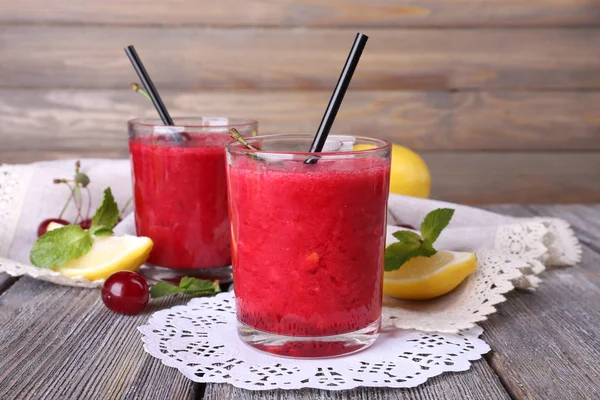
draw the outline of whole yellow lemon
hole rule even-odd
[[[412,150],[402,146],[393,144],[392,147],[391,158],[390,193],[392,193],[423,198],[429,197],[431,186],[430,172],[426,164],[422,158]],[[365,150],[373,148],[373,145],[359,144],[353,145],[353,150]]]
[[[431,181],[429,169],[423,159],[413,151],[403,146],[392,144],[392,151],[390,185],[390,192],[392,193],[416,197],[425,198],[429,197],[431,186]]]

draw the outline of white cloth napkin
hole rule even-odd
[[[466,283],[449,295],[432,302],[408,303],[387,299],[386,304],[392,308],[387,320],[397,326],[427,330],[453,331],[470,327],[490,313],[495,311],[493,305],[505,300],[503,294],[515,287],[534,288],[541,282],[537,275],[548,266],[564,266],[579,263],[582,249],[567,222],[552,218],[539,218],[527,219],[510,217],[462,205],[396,195],[389,195],[387,243],[391,244],[396,240],[391,234],[400,229],[397,224],[406,224],[418,227],[426,214],[433,209],[444,207],[455,209],[455,214],[449,226],[441,235],[436,243],[438,249],[476,252],[479,260],[478,270]],[[36,238],[38,223],[47,218],[57,217],[69,193],[65,186],[52,184],[53,178],[68,178],[73,176],[75,160],[64,160],[23,165],[0,165],[0,272],[5,271],[12,275],[28,275],[62,284],[91,287],[101,286],[101,281],[91,282],[81,279],[71,279],[49,270],[42,270],[29,265],[29,251]],[[81,170],[91,178],[92,212],[99,204],[104,189],[110,185],[118,205],[123,205],[132,194],[129,160],[83,159]],[[117,234],[136,233],[131,214],[116,229]],[[442,320],[450,315],[448,324],[438,323],[428,324],[434,317]],[[74,220],[75,212],[72,206],[65,215],[66,220]],[[492,283],[487,289],[482,286],[483,278]],[[478,305],[478,312],[472,317],[474,304]],[[485,292],[477,295],[469,291]]]

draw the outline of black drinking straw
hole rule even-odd
[[[145,68],[138,55],[133,45],[129,45],[124,49],[132,64],[142,83],[149,95],[158,113],[164,124],[173,127],[174,123],[169,113]],[[183,143],[183,137],[177,132],[171,132],[175,139],[179,143]]]
[[[335,88],[323,117],[311,146],[309,152],[321,152],[328,136],[342,102],[345,94],[361,56],[364,48],[369,37],[359,32],[357,35]],[[316,163],[317,158],[312,157],[304,162],[310,164]]]

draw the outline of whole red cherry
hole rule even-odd
[[[143,311],[149,300],[149,290],[146,280],[138,274],[130,271],[121,271],[113,274],[105,281],[101,293],[102,299],[107,308],[117,313],[129,315],[133,315]]]
[[[92,219],[84,219],[78,224],[84,229],[88,229],[90,228],[92,223]]]
[[[49,218],[51,219],[46,219],[41,222],[38,227],[37,234],[39,238],[47,232],[48,225],[52,222],[54,222],[63,225],[68,225],[71,223],[70,222],[63,219],[55,218]]]

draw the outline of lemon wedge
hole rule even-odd
[[[52,269],[64,275],[71,277],[82,277],[92,281],[102,279],[106,279],[115,272],[126,270],[131,271],[136,271],[148,258],[153,246],[153,242],[150,238],[125,235],[123,236],[108,236],[94,237],[93,245],[90,251],[84,255]],[[49,231],[63,227],[64,225],[52,221],[46,229]]]
[[[84,255],[52,269],[64,275],[71,277],[82,277],[92,281],[102,279],[106,279],[111,275],[116,272],[125,270],[132,271],[139,269],[149,256],[153,245],[151,238],[126,235],[124,236],[108,236],[94,237],[93,245],[90,251]]]
[[[431,257],[415,257],[404,264],[400,269],[384,273],[383,293],[392,297],[409,300],[428,300],[446,294],[458,286],[465,278],[477,269],[477,260],[474,253],[444,251],[440,251]]]

